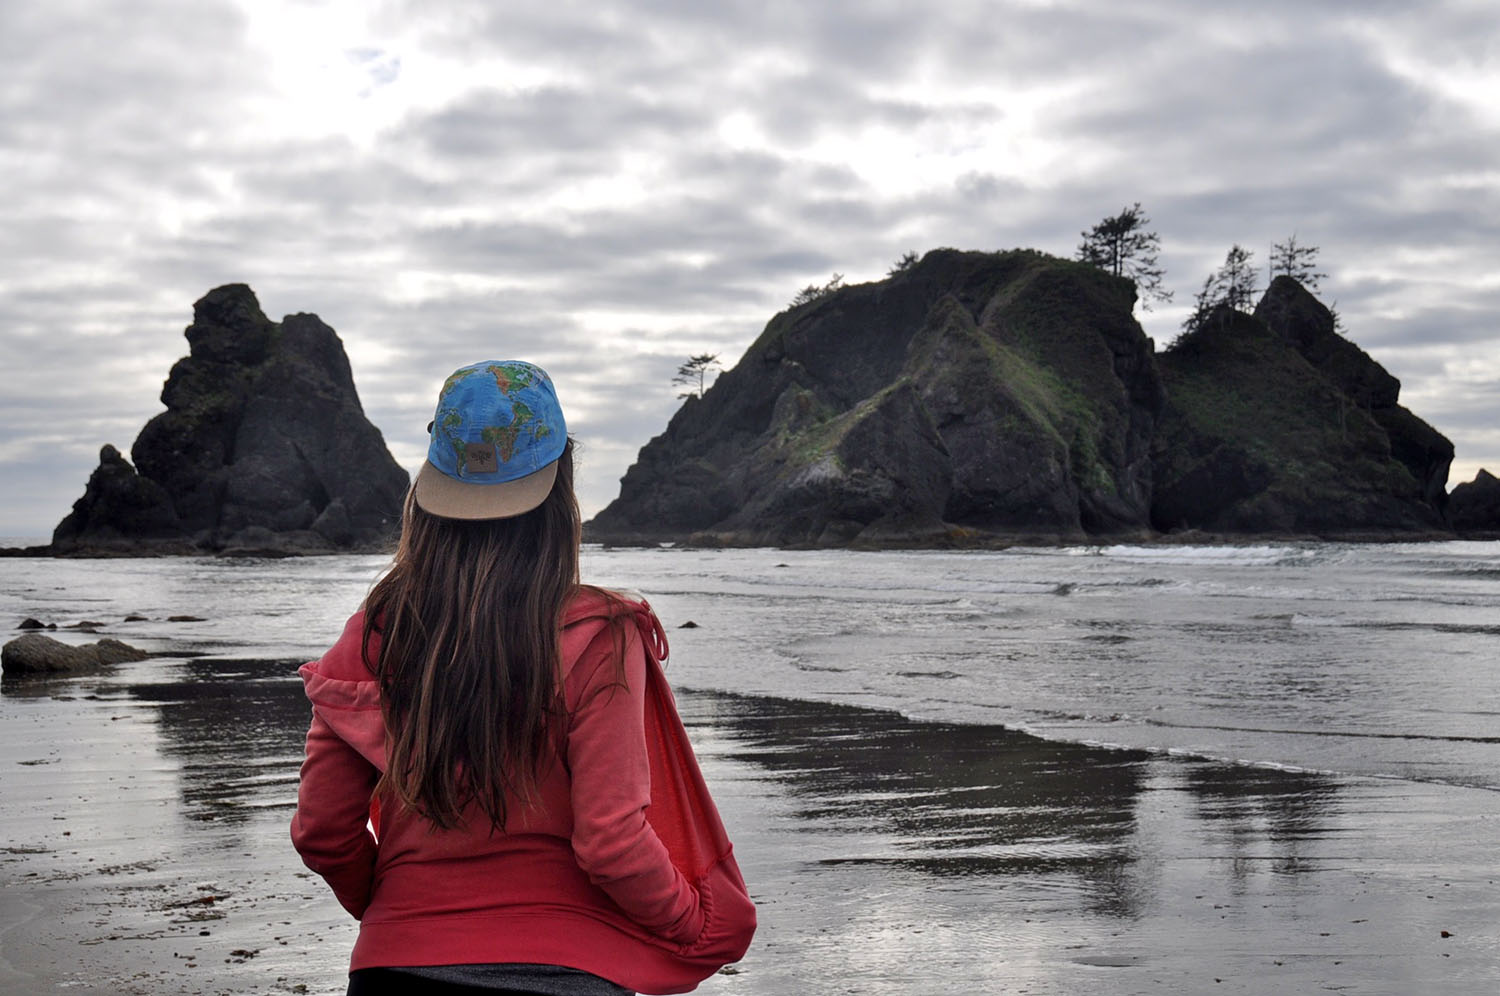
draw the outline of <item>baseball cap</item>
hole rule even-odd
[[[550,377],[539,367],[523,360],[479,361],[457,369],[442,385],[431,426],[428,454],[414,485],[414,499],[426,512],[442,517],[460,519],[491,519],[518,516],[540,505],[552,488],[567,436],[566,424]]]

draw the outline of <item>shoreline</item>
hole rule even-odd
[[[988,551],[1129,545],[1227,547],[1270,544],[1299,545],[1386,545],[1455,542],[1500,542],[1500,530],[1452,532],[1401,532],[1353,531],[1346,533],[1221,533],[1187,532],[1057,535],[987,534],[935,543],[917,540],[907,543],[892,538],[880,543],[850,543],[825,546],[758,542],[756,537],[733,534],[694,534],[684,537],[607,536],[594,538],[585,531],[584,544],[605,549],[765,549],[791,551],[844,550],[857,552]],[[255,559],[291,559],[348,556],[392,555],[394,547],[316,550],[296,550],[284,548],[234,548],[218,550],[147,544],[138,546],[56,552],[50,545],[0,546],[0,557],[19,559],[147,559],[170,558]]]

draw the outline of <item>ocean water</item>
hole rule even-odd
[[[664,620],[673,649],[667,672],[677,687],[887,709],[919,722],[1002,725],[1052,739],[1311,771],[1500,789],[1500,542],[1387,545],[1123,546],[1018,549],[1000,552],[884,552],[586,548],[585,579],[644,593]],[[85,620],[104,624],[97,630],[164,656],[197,659],[199,672],[212,673],[214,661],[291,661],[314,658],[333,641],[387,561],[377,556],[282,559],[0,560],[0,626],[30,616],[65,627]],[[62,629],[59,638],[82,641],[98,637]],[[295,681],[289,671],[272,669],[265,677]]]
[[[1500,543],[1377,546],[1103,547],[976,552],[585,550],[587,579],[643,592],[662,615],[673,647],[667,670],[762,917],[747,959],[701,989],[724,996],[776,996],[805,989],[869,996],[939,993],[1103,994],[1340,992],[1467,995],[1500,991],[1500,898],[1493,869],[1500,813]],[[277,560],[0,560],[0,628],[34,616],[74,643],[115,636],[158,656],[94,673],[0,685],[0,990],[339,994],[356,926],[296,860],[286,838],[309,711],[294,669],[328,647],[387,562],[378,556]]]
[[[1500,788],[1500,543],[1455,543],[1374,546],[1100,547],[973,553],[618,552],[598,555],[589,565],[609,582],[636,582],[672,620],[693,619],[701,628],[675,632],[675,680],[691,686],[893,709],[916,720],[1005,725],[1050,738],[1300,769]]]

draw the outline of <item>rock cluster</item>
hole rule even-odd
[[[884,281],[836,290],[775,316],[744,357],[701,397],[690,397],[624,476],[619,497],[585,527],[588,539],[616,544],[673,540],[770,545],[930,545],[1145,536],[1176,530],[1337,535],[1442,532],[1451,443],[1396,403],[1400,383],[1336,330],[1332,314],[1290,278],[1274,281],[1254,315],[1224,313],[1162,355],[1133,318],[1134,285],[1087,265],[1025,250],[991,254],[938,250]]]
[[[191,352],[173,366],[160,397],[167,408],[143,427],[127,461],[114,446],[105,445],[84,494],[53,534],[54,553],[180,553],[204,551],[276,554],[374,548],[387,543],[397,527],[409,477],[391,457],[378,430],[364,417],[341,340],[317,315],[296,314],[276,323],[267,319],[249,287],[235,283],[212,290],[194,305],[194,322],[185,330]]]

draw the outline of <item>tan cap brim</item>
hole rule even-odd
[[[414,485],[414,497],[418,505],[431,514],[446,518],[473,520],[505,518],[521,515],[539,506],[548,496],[556,479],[557,465],[555,461],[528,475],[515,480],[496,484],[471,484],[454,480],[425,460]]]

